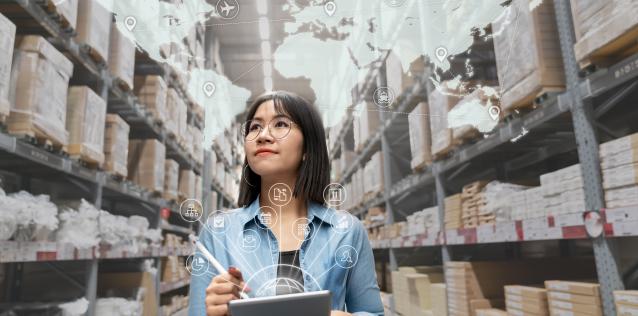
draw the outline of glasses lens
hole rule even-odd
[[[292,123],[290,119],[281,117],[282,118],[277,118],[272,120],[269,124],[269,129],[271,134],[273,138],[280,139],[281,139],[285,137],[290,133]]]
[[[253,121],[251,120],[244,123],[244,127],[242,128],[242,132],[246,140],[253,140],[257,138],[263,128],[262,123],[258,121]]]

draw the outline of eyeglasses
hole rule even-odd
[[[269,133],[272,137],[276,139],[280,139],[285,138],[289,134],[291,129],[294,124],[289,118],[285,117],[278,117],[273,119],[267,123]],[[266,124],[259,120],[247,120],[242,127],[242,134],[246,141],[253,141],[260,135]]]

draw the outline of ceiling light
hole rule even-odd
[[[263,68],[263,72],[265,77],[272,77],[272,63],[268,60],[267,60],[262,64]]]
[[[268,60],[272,59],[272,55],[270,42],[268,41],[263,41],[261,44],[261,50],[263,59]]]
[[[260,36],[262,40],[266,40],[270,38],[270,34],[269,23],[268,19],[265,17],[260,17],[259,20],[259,30]]]
[[[265,0],[257,0],[257,10],[259,15],[266,15],[268,10],[267,3],[267,1]]]
[[[264,77],[264,87],[265,91],[272,91],[273,89],[273,84],[272,77]]]

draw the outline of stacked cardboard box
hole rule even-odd
[[[378,132],[380,123],[379,108],[372,102],[362,102],[357,106],[353,121],[353,133],[355,150],[359,151],[363,149],[364,144]]]
[[[32,35],[22,37],[15,52],[11,79],[10,102],[12,106],[10,115],[7,122],[9,132],[13,134],[24,134],[46,139],[50,141],[56,146],[66,146],[68,142],[68,132],[66,131],[67,95],[69,79],[73,71],[73,64],[62,54],[58,51],[43,37]]]
[[[392,271],[392,288],[395,301],[395,308],[398,313],[405,316],[432,315],[433,301],[433,292],[431,288],[431,284],[444,283],[443,271],[441,267],[417,266],[415,267],[399,267],[398,271]]]
[[[178,195],[181,200],[187,199],[191,199],[195,198],[195,184],[196,178],[195,180],[196,175],[195,175],[194,171],[186,169],[182,169],[179,174]],[[228,188],[228,186],[225,187]]]
[[[638,133],[614,140],[600,145],[599,151],[601,162],[601,166],[603,177],[603,186],[605,190],[605,194],[606,206],[610,208],[622,207],[634,205],[638,205]]]
[[[629,316],[638,315],[638,291],[632,290],[634,291],[614,291],[614,298],[616,306],[616,311],[618,316]]]
[[[48,11],[57,14],[60,18],[63,26],[73,30],[76,29],[77,22],[78,6],[78,0],[68,0],[64,1],[46,1]]]
[[[614,58],[623,58],[636,52],[635,39],[638,34],[638,2],[630,0],[588,1],[571,0],[571,6],[577,42],[574,47],[576,57],[583,66],[591,62],[604,64],[612,62]]]
[[[564,281],[545,281],[549,303],[550,315],[582,315],[603,316],[599,288],[599,284],[591,283]]]
[[[154,119],[162,124],[166,124],[167,120],[174,117],[172,112],[169,117],[167,110],[167,86],[164,80],[161,76],[153,75],[147,76],[135,76],[135,81],[134,86],[135,94],[138,98],[140,102],[148,112],[150,112]]]
[[[544,197],[547,205],[548,215],[564,214],[578,212],[583,212],[585,209],[585,195],[583,185],[582,174],[580,165],[576,164],[553,172],[541,175],[540,181]]]
[[[14,46],[16,29],[15,25],[1,14],[0,15],[0,123],[3,123],[10,112],[9,93],[9,87],[11,72],[11,68],[13,57],[13,50]]]
[[[188,107],[182,98],[178,98],[176,103],[174,105],[176,108],[176,112],[174,112],[178,114],[174,117],[176,119],[177,135],[177,139],[182,147],[182,148],[186,148],[186,137],[188,128],[187,119]],[[223,149],[225,154],[227,152],[228,157],[226,157],[228,161],[232,161],[232,157],[230,157],[232,150],[230,149],[230,145],[227,141],[223,143],[227,146]]]
[[[129,133],[130,127],[118,114],[107,114],[106,117],[104,144],[104,152],[105,158],[104,169],[114,175],[124,178],[126,178],[128,173],[127,168]]]
[[[166,112],[168,116],[165,122],[165,127],[169,136],[174,137],[178,136],[178,122],[179,112],[178,107],[179,107],[178,103],[181,101],[177,92],[174,88],[168,88],[166,96]]]
[[[177,282],[188,278],[188,272],[185,267],[186,267],[183,257],[174,256],[162,257],[162,277],[161,282]]]
[[[475,90],[464,96],[454,107],[454,111],[448,114],[450,121],[463,122],[467,122],[467,124],[455,126],[452,130],[453,143],[461,144],[477,138],[481,135],[475,125],[469,123],[473,121],[478,122],[482,125],[490,126],[495,121],[489,114],[490,107],[495,106],[499,107],[500,103],[498,92],[498,87],[488,87],[486,86]],[[477,117],[477,111],[480,111],[480,116]]]
[[[442,283],[438,283],[436,284],[431,284],[430,288],[432,295],[432,316],[448,316],[447,307],[447,289],[446,284]]]
[[[171,159],[165,159],[165,178],[164,183],[163,198],[169,201],[178,201],[178,192],[179,168],[179,164],[175,161]]]
[[[430,122],[428,105],[424,102],[420,102],[408,116],[411,154],[411,166],[413,170],[420,170],[432,163]]]
[[[366,199],[371,196],[373,196],[383,191],[384,187],[384,176],[383,159],[382,152],[378,152],[373,154],[370,160],[364,167],[362,175],[364,180],[362,181],[364,188],[363,196],[365,200]]]
[[[479,212],[484,209],[485,203],[485,199],[482,190],[488,182],[482,181],[477,181],[464,186],[461,193],[462,207],[462,213],[463,227],[475,227],[479,225]],[[493,214],[483,214],[481,217],[481,223],[489,222],[493,222],[495,218]]]
[[[111,26],[110,39],[110,45],[108,61],[108,66],[110,74],[115,78],[120,80],[124,89],[127,90],[132,90],[134,87],[134,81],[135,59],[136,50],[135,45],[127,36],[123,34],[115,23]]]
[[[553,3],[546,1],[532,7],[528,1],[513,1],[509,9],[509,14],[503,14],[500,19],[493,23],[494,34],[494,42],[498,76],[502,94],[502,109],[511,113],[517,107],[531,105],[536,97],[543,92],[563,90],[565,86],[564,73]]]
[[[524,214],[521,215],[520,218],[513,218],[516,219],[523,219],[541,217],[546,216],[547,212],[547,202],[543,194],[542,187],[533,187],[525,191],[525,209]]]
[[[417,80],[417,76],[422,75],[425,65],[424,59],[421,56],[412,62],[408,69],[404,69],[401,60],[394,52],[390,52],[387,57],[385,62],[386,66],[387,87],[391,89],[394,93],[397,96],[407,89],[411,88]]]
[[[162,192],[164,188],[164,181],[165,159],[166,150],[164,145],[157,140],[153,139],[144,140],[136,139],[129,139],[128,169],[128,178],[142,187],[152,192]]]
[[[192,138],[192,144],[193,148],[192,153],[194,160],[198,163],[203,163],[204,154],[203,145],[203,131],[198,128],[194,126],[190,125],[188,127],[190,131]]]
[[[68,94],[66,125],[67,130],[69,133],[69,140],[68,151],[71,156],[77,156],[82,160],[98,166],[102,165],[104,161],[104,134],[106,110],[106,102],[92,90],[86,86],[74,86],[69,89]]]
[[[543,288],[517,285],[507,285],[505,288],[505,292],[507,312],[513,316],[525,316],[529,315],[538,316],[549,316],[549,312],[547,296],[547,291]]]
[[[78,5],[77,28],[77,40],[81,43],[86,44],[90,49],[90,54],[93,59],[99,62],[103,62],[107,61],[109,50],[110,35],[112,20],[112,14],[109,9],[103,7],[99,1],[79,1]]]
[[[476,312],[476,316],[511,316],[506,311],[499,309],[490,308],[488,309],[477,309]]]
[[[462,227],[462,194],[457,194],[445,198],[444,204],[445,206],[445,229],[456,229]]]
[[[207,211],[208,211],[208,214],[212,214],[212,212],[218,209],[218,194],[216,191],[212,190],[210,193],[210,197],[207,206],[205,206]]]
[[[460,99],[455,91],[452,89],[447,88],[447,84],[444,82],[436,89],[430,93],[428,98],[430,119],[431,138],[431,153],[436,159],[445,156],[457,144],[453,142],[453,133],[452,129],[448,127],[448,112],[458,103]]]

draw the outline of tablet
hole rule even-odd
[[[331,296],[330,291],[322,291],[282,295],[276,296],[234,300],[229,302],[230,315],[235,316],[248,316],[269,315],[288,316],[286,315],[323,316],[329,316],[331,312]]]

